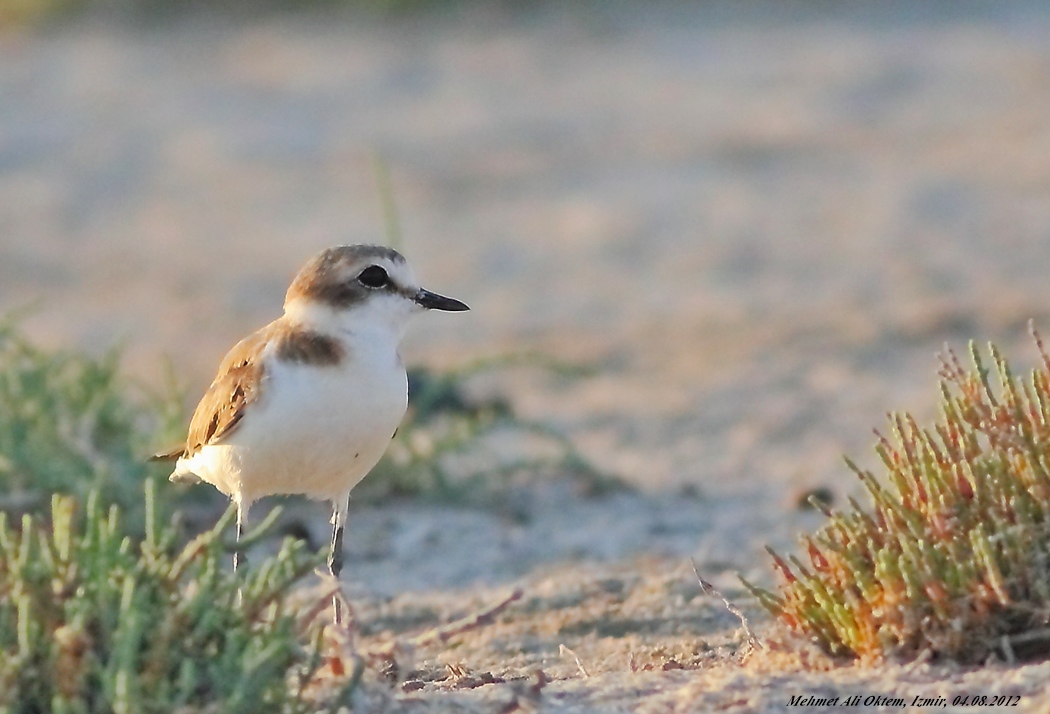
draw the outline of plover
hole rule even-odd
[[[381,459],[407,409],[407,374],[397,350],[410,318],[423,310],[468,311],[466,304],[421,288],[403,256],[393,249],[368,244],[329,248],[311,259],[300,271],[287,291],[282,316],[239,342],[223,359],[216,377],[194,412],[185,444],[155,458],[177,459],[170,480],[206,481],[231,498],[237,508],[237,537],[239,541],[251,503],[263,497],[280,494],[299,494],[331,502],[333,509],[329,569],[338,582],[343,562],[342,543],[350,492]],[[337,597],[334,617],[341,620]]]

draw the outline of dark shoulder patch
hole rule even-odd
[[[343,359],[344,349],[338,340],[313,331],[303,330],[293,330],[280,335],[276,350],[276,354],[279,359],[296,363],[323,366],[332,366],[337,364]]]

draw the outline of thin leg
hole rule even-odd
[[[233,553],[233,570],[235,575],[242,560],[246,562],[247,558],[242,558],[239,547],[243,532],[243,528],[248,514],[248,507],[243,504],[242,500],[238,498],[236,502],[237,508],[236,531],[236,546]],[[237,599],[237,606],[240,607],[243,602],[243,591],[238,586]]]
[[[239,547],[243,532],[243,527],[248,515],[248,507],[244,506],[241,500],[237,499],[237,505],[236,534],[236,542]],[[247,558],[242,558],[239,549],[235,549],[233,555],[233,570],[236,574],[239,565],[242,560],[246,562]]]
[[[349,503],[349,497],[335,501],[332,520],[333,528],[329,559],[328,563],[332,576],[338,585],[344,562],[343,537]],[[342,599],[338,593],[333,596],[334,621],[336,625],[343,625]]]

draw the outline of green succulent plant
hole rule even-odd
[[[992,367],[987,366],[979,350],[971,344],[972,369],[967,369],[951,350],[942,357],[940,416],[932,427],[920,427],[908,413],[891,417],[892,436],[880,436],[876,448],[885,475],[882,479],[846,460],[867,491],[870,503],[867,509],[851,498],[845,512],[824,511],[830,520],[817,534],[801,539],[808,563],[769,551],[784,581],[775,593],[744,582],[762,605],[790,628],[809,637],[831,653],[865,658],[914,657],[925,651],[964,662],[982,661],[995,652],[1008,659],[1050,653],[1050,360],[1037,333],[1032,331],[1043,362],[1025,381],[1017,378],[995,345],[989,347]]]
[[[96,358],[79,352],[42,350],[22,335],[13,319],[0,320],[0,510],[17,513],[46,510],[51,493],[66,493],[83,500],[89,492],[97,491],[104,502],[121,506],[126,525],[141,532],[143,516],[141,483],[149,475],[158,475],[157,467],[146,463],[153,440],[173,437],[182,418],[175,388],[170,383],[165,393],[149,393],[125,379],[120,370],[118,350]]]
[[[313,624],[300,622],[288,597],[293,585],[320,564],[320,557],[306,553],[301,544],[288,539],[278,554],[252,572],[238,576],[229,570],[228,532],[234,515],[232,509],[211,529],[179,548],[174,530],[159,516],[151,480],[146,490],[146,535],[139,542],[124,533],[119,507],[104,508],[94,493],[80,514],[72,496],[54,495],[49,520],[26,513],[17,528],[0,512],[0,713],[19,714],[45,712],[86,714],[189,711],[256,712],[310,712],[303,694],[317,669],[303,633]],[[258,538],[274,520],[270,519],[252,536]]]

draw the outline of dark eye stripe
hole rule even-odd
[[[389,284],[389,277],[386,271],[380,266],[374,265],[363,270],[359,275],[357,279],[359,282],[367,287],[376,289],[384,287]]]

